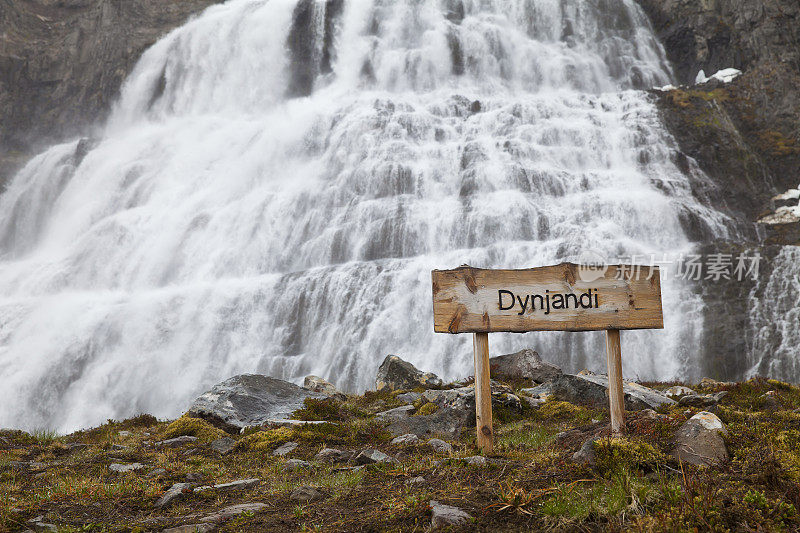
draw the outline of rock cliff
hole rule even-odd
[[[5,179],[27,160],[28,156],[39,148],[75,134],[104,116],[118,93],[121,84],[143,51],[164,34],[183,23],[190,16],[219,0],[0,0],[0,122],[3,126],[0,130],[0,191]]]

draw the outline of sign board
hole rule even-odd
[[[444,333],[559,331],[581,331],[619,329],[663,329],[659,267],[636,267],[616,265],[599,269],[567,263],[557,265],[523,270],[488,270],[465,266],[454,270],[432,271],[434,322],[434,331]]]
[[[660,272],[656,266],[616,265],[598,267],[564,263],[557,265],[521,270],[488,270],[463,266],[454,270],[432,270],[434,330],[441,333],[474,333],[474,342],[477,443],[488,453],[492,453],[493,441],[488,336],[489,332],[576,331],[605,330],[611,426],[614,433],[622,432],[624,425],[624,409],[620,333],[621,329],[660,329],[664,327],[661,299]]]

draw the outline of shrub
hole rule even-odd
[[[596,465],[599,471],[606,473],[616,472],[622,469],[631,469],[655,466],[659,461],[664,459],[664,454],[646,442],[635,440],[630,440],[618,437],[596,440],[593,445],[596,458]]]

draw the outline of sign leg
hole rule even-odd
[[[607,363],[608,371],[611,426],[613,434],[619,434],[623,432],[624,428],[624,400],[622,370],[620,334],[620,330],[614,329],[606,330]]]
[[[494,437],[492,423],[491,386],[488,341],[488,333],[474,333],[475,386],[477,437],[477,445],[486,453],[492,453]]]

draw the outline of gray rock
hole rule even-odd
[[[596,455],[594,449],[594,443],[599,439],[596,437],[592,437],[584,442],[579,450],[574,453],[572,457],[572,460],[579,463],[584,463],[594,465],[596,461]]]
[[[693,394],[698,394],[692,389],[684,386],[676,385],[668,388],[663,391],[664,395],[670,398],[678,398],[682,396]]]
[[[149,478],[157,477],[161,475],[166,473],[166,470],[162,468],[157,468],[147,473],[144,477]]]
[[[392,458],[379,450],[375,449],[367,449],[358,454],[355,459],[355,463],[358,465],[363,465],[380,463],[391,462],[395,462]]]
[[[256,478],[251,478],[247,479],[243,479],[221,484],[216,484],[212,486],[216,490],[226,491],[239,490],[246,490],[251,489],[257,487],[260,483],[260,479]]]
[[[27,525],[35,531],[40,532],[51,531],[55,532],[59,528],[55,525],[44,521],[45,519],[44,514],[34,518],[27,521]]]
[[[196,524],[190,524],[182,525],[162,530],[162,533],[207,533],[214,530],[217,527],[212,524],[204,523],[200,523]]]
[[[559,367],[543,361],[537,352],[531,349],[524,349],[518,352],[490,358],[490,370],[492,378],[509,381],[529,379],[537,383],[543,383],[554,379],[563,372]]]
[[[547,401],[545,400],[531,397],[522,395],[524,396],[520,396],[521,401],[528,405],[529,407],[534,408],[538,408]]]
[[[236,442],[235,440],[229,437],[222,437],[211,442],[210,446],[213,450],[222,455],[225,455],[231,452],[235,446]]]
[[[556,399],[573,403],[582,403],[603,406],[608,405],[608,376],[586,372],[578,375],[563,374],[551,383],[552,396]],[[654,409],[664,404],[675,405],[674,401],[655,390],[645,387],[634,382],[629,381],[623,383],[623,388],[626,410],[633,411],[650,408]]]
[[[467,465],[474,466],[487,466],[487,459],[482,456],[471,456],[462,459]]]
[[[451,454],[453,450],[450,444],[440,439],[436,438],[431,438],[427,442],[435,452],[443,454]]]
[[[290,500],[304,503],[318,501],[325,498],[325,494],[318,488],[309,486],[302,486],[294,489],[290,494]]]
[[[283,469],[286,471],[293,471],[310,470],[314,468],[312,464],[306,461],[298,459],[288,459],[284,465]]]
[[[442,385],[442,381],[434,374],[430,373],[425,373],[419,370],[410,363],[403,360],[399,357],[395,355],[388,355],[379,367],[376,378],[376,390],[380,391],[384,390],[411,389],[421,386],[424,387],[437,387]]]
[[[395,396],[395,399],[401,402],[412,404],[421,398],[422,394],[418,392],[411,391],[411,392],[402,393]]]
[[[209,525],[208,522],[217,523],[225,521],[240,515],[245,512],[250,512],[254,513],[268,507],[268,505],[264,503],[247,503],[230,506],[222,509],[201,519],[205,526]]]
[[[432,499],[429,504],[432,510],[432,516],[431,529],[438,529],[453,526],[459,526],[464,525],[472,520],[472,516],[459,508],[442,504]]]
[[[346,395],[341,392],[332,384],[326,380],[320,377],[312,375],[308,375],[304,380],[303,388],[316,393],[319,393],[342,400],[346,399]]]
[[[679,429],[676,435],[676,444],[671,454],[679,460],[700,466],[712,466],[727,461],[728,454],[723,437],[727,432],[725,426],[717,416],[708,412],[700,412],[685,422]]]
[[[209,391],[198,397],[188,409],[191,415],[215,420],[231,429],[239,430],[249,426],[258,426],[275,421],[287,421],[294,411],[303,407],[303,403],[306,398],[326,398],[321,394],[312,392],[285,381],[261,375],[244,374],[235,376],[216,385]]]
[[[425,484],[426,482],[425,478],[421,476],[416,476],[418,477],[411,478],[407,480],[406,480],[405,484],[411,486],[417,486]]]
[[[145,465],[138,463],[124,464],[114,463],[109,466],[109,470],[116,473],[124,473],[131,472],[145,468]]]
[[[351,453],[336,449],[330,448],[324,448],[317,453],[314,457],[315,460],[325,463],[333,464],[347,461],[351,458]]]
[[[174,502],[185,497],[188,494],[192,492],[192,485],[189,483],[175,483],[172,487],[165,492],[165,494],[160,497],[155,504],[155,507],[160,509],[169,506]]]
[[[185,479],[188,483],[189,482],[195,483],[201,481],[203,477],[203,475],[197,472],[190,472],[186,474]]]
[[[553,382],[547,382],[542,384],[535,387],[529,388],[520,389],[519,392],[532,398],[541,400],[546,401],[553,393]]]
[[[407,405],[380,412],[375,415],[376,420],[382,422],[391,422],[407,418],[414,412],[415,408],[410,405]]]
[[[161,441],[155,443],[156,447],[171,448],[176,448],[191,443],[195,443],[199,438],[192,436],[180,436],[177,437]]]
[[[444,407],[429,415],[416,415],[392,422],[386,428],[394,437],[411,433],[423,438],[438,436],[450,439],[458,439],[461,434],[462,428],[470,424],[470,419],[474,425],[475,415],[474,410],[464,409],[454,409]]]
[[[289,441],[285,443],[274,450],[272,454],[274,456],[283,456],[287,455],[296,449],[300,445],[296,442]]]
[[[678,405],[704,408],[716,405],[717,401],[712,395],[690,394],[681,397],[678,401]]]
[[[397,437],[392,440],[390,444],[399,445],[415,445],[421,442],[420,438],[416,435],[412,433],[408,433],[410,434],[405,434]]]

